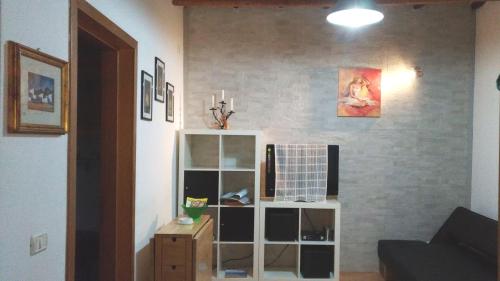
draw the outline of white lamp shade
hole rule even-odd
[[[375,5],[373,1],[363,0],[340,0],[336,5],[335,9],[332,13],[327,16],[327,21],[333,24],[343,26],[350,27],[354,27],[354,28],[372,24],[382,21],[384,17],[383,13],[375,9]]]

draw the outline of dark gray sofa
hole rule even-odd
[[[459,206],[451,215],[430,242],[401,240],[380,240],[378,244],[378,252],[380,264],[380,272],[386,281],[497,281],[497,221],[488,218]]]

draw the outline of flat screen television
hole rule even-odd
[[[328,162],[327,185],[327,196],[336,196],[338,195],[339,153],[339,145],[328,145]],[[275,180],[276,176],[275,171],[275,144],[268,144],[266,147],[266,180],[265,197],[274,197],[275,193]]]

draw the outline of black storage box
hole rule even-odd
[[[266,208],[265,238],[270,241],[294,241],[298,240],[298,209],[278,208]]]
[[[218,182],[219,180],[217,171],[185,171],[184,182],[184,204],[187,197],[200,198],[208,198],[208,205],[218,205]]]
[[[330,278],[330,274],[333,270],[333,246],[308,246],[301,246],[301,259],[300,270],[303,278]]]
[[[220,210],[220,241],[248,242],[253,242],[254,238],[254,208],[248,207],[249,208],[229,207],[222,207]]]

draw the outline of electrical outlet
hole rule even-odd
[[[32,236],[30,240],[30,255],[32,256],[37,254],[47,249],[48,243],[48,235],[47,233],[43,233],[35,236]]]

